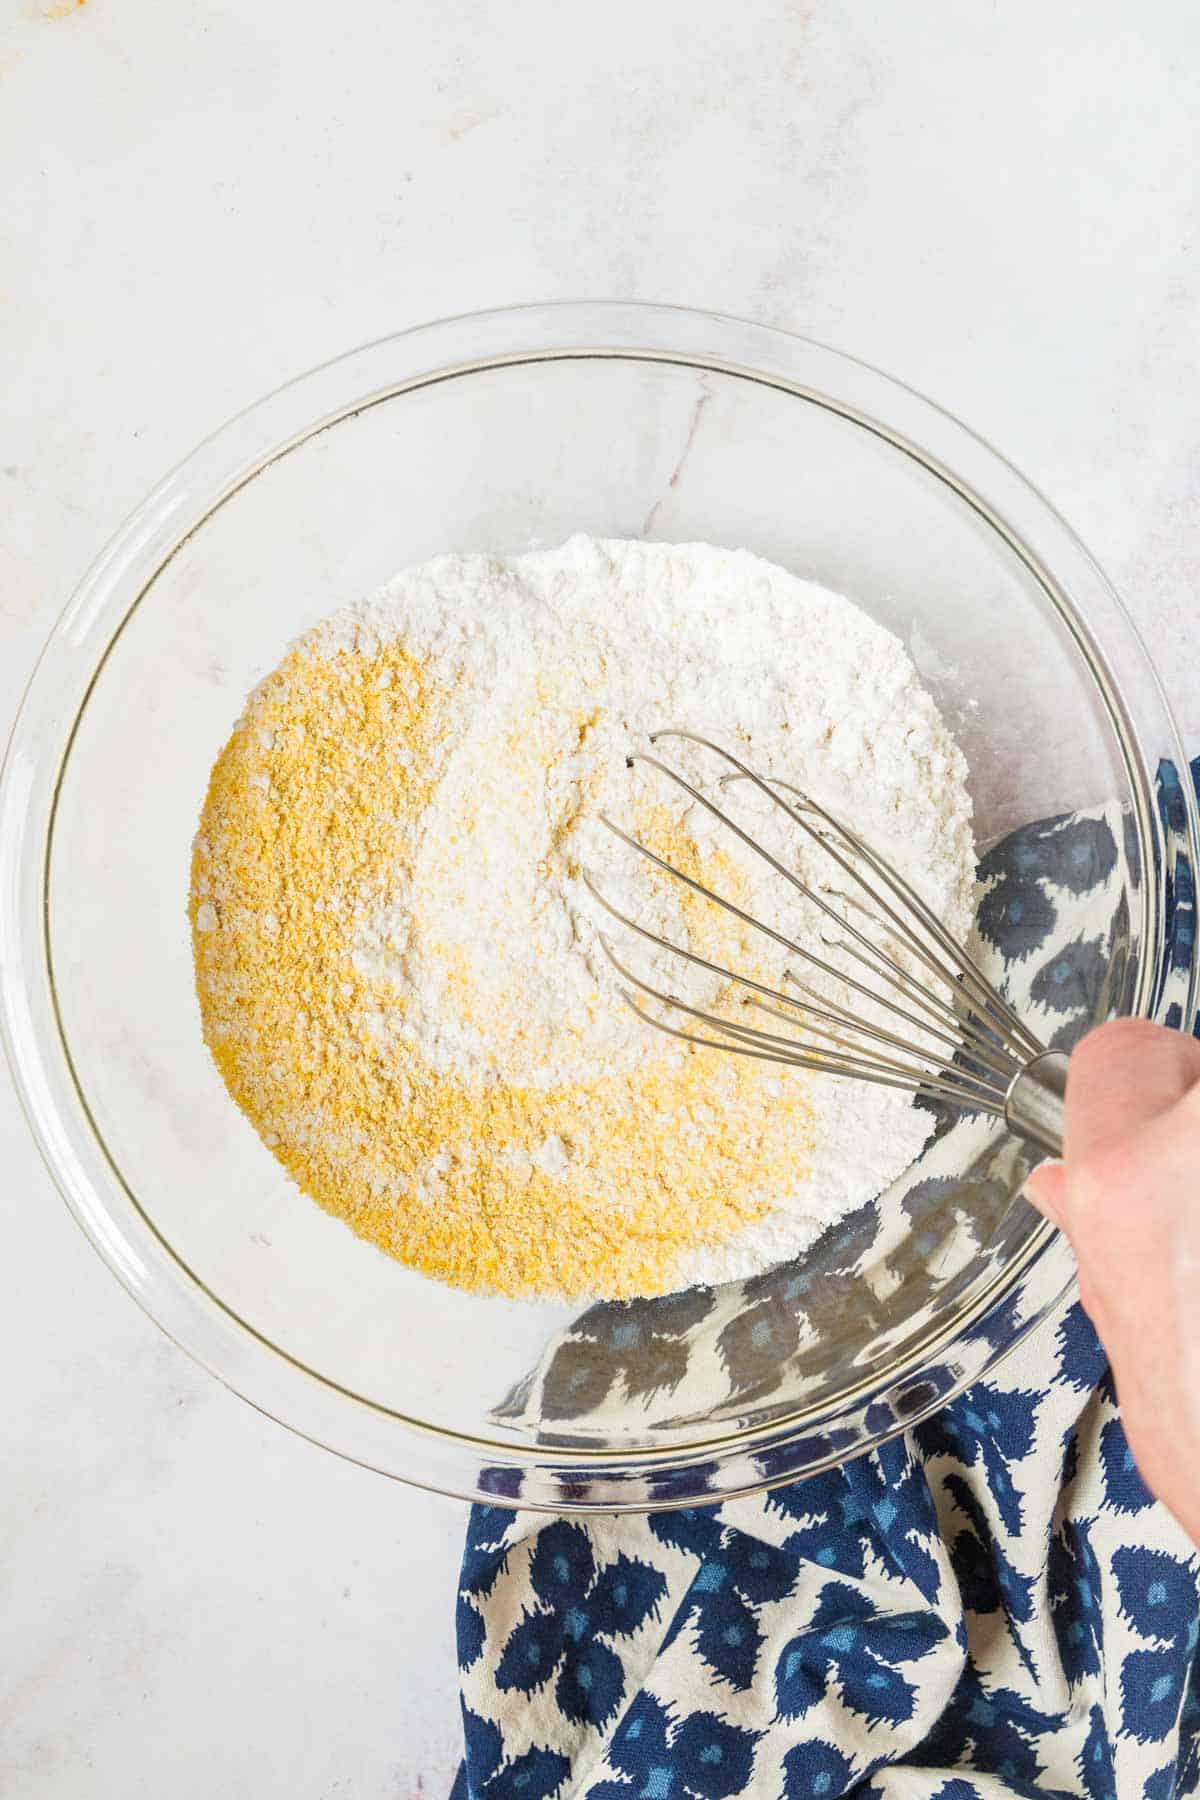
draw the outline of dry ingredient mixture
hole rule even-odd
[[[300,1187],[365,1238],[417,1269],[465,1288],[515,1295],[629,1297],[755,1273],[803,1249],[828,1223],[881,1191],[919,1152],[931,1123],[905,1096],[684,1046],[651,1030],[624,1005],[598,936],[621,937],[582,885],[583,869],[623,911],[716,961],[756,970],[765,950],[748,930],[640,862],[597,822],[607,811],[660,854],[766,918],[780,917],[780,881],[660,776],[625,760],[663,725],[714,734],[767,775],[799,780],[892,858],[957,934],[970,925],[974,857],[963,759],[898,640],[841,598],[742,551],[575,538],[558,549],[515,557],[447,556],[411,570],[305,635],[254,692],[214,768],[194,849],[190,912],[204,1036],[232,1096]],[[651,980],[680,989],[680,969],[627,934],[615,948]],[[672,744],[670,758],[712,787],[713,761]],[[715,991],[693,980],[690,995],[707,1003]]]

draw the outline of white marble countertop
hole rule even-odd
[[[1111,574],[1159,658],[1191,751],[1200,750],[1200,161],[1194,99],[1200,20],[1189,0],[1147,4],[880,7],[863,0],[667,0],[583,10],[546,0],[426,0],[311,10],[275,0],[11,0],[0,12],[0,345],[7,367],[0,484],[0,716],[6,723],[43,637],[93,552],[157,476],[228,415],[284,378],[346,347],[426,318],[517,300],[617,294],[742,313],[850,348],[946,404],[999,446],[1058,504]],[[0,1484],[0,1790],[8,1800],[236,1796],[384,1800],[446,1792],[458,1752],[452,1640],[454,1580],[465,1509],[356,1471],[262,1419],[186,1361],[117,1289],[52,1192],[6,1083],[0,1089],[3,1480]]]

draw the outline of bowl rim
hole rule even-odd
[[[170,1246],[122,1176],[90,1112],[58,1010],[49,927],[48,883],[58,794],[83,711],[126,622],[172,558],[217,510],[266,468],[323,430],[403,393],[483,371],[537,362],[608,358],[679,364],[761,383],[839,414],[914,460],[963,499],[1025,564],[1056,609],[1096,681],[1124,760],[1143,859],[1156,878],[1143,882],[1136,1012],[1190,1018],[1196,1006],[1198,963],[1164,968],[1165,894],[1176,857],[1200,861],[1200,819],[1187,783],[1182,827],[1169,831],[1154,802],[1153,772],[1162,756],[1186,768],[1169,704],[1141,639],[1110,583],[1056,510],[994,449],[945,410],[864,362],[806,338],[722,314],[628,301],[567,301],[466,313],[385,336],[299,375],[234,416],[164,477],[112,537],[82,579],[41,652],[14,721],[0,782],[0,1023],[15,1086],[43,1159],[78,1224],[125,1287],[168,1336],[259,1410],[351,1460],[413,1483],[466,1497],[558,1510],[641,1510],[759,1490],[866,1449],[931,1411],[978,1377],[1061,1299],[1073,1277],[1063,1241],[1043,1222],[1032,1226],[1022,1251],[966,1304],[910,1343],[900,1363],[842,1393],[835,1404],[666,1446],[547,1447],[479,1436],[413,1417],[345,1387],[292,1356],[232,1310]],[[931,1406],[899,1411],[889,1429],[865,1420],[886,1393],[905,1392],[931,1366],[951,1371]],[[987,1335],[986,1321],[1006,1312],[1000,1342]],[[1095,634],[1124,665],[1121,686]]]

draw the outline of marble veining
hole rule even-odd
[[[924,390],[988,436],[1055,501],[1112,576],[1154,650],[1193,753],[1200,748],[1200,264],[1200,179],[1192,82],[1200,20],[1186,0],[1134,11],[1108,0],[1080,11],[1015,0],[1004,6],[881,8],[850,0],[669,0],[656,8],[624,0],[588,14],[551,3],[360,5],[351,19],[269,0],[39,4],[11,7],[0,24],[0,154],[7,175],[0,249],[0,345],[10,358],[0,463],[0,720],[8,721],[43,637],[87,561],[154,480],[224,418],[281,380],[346,347],[426,318],[513,301],[617,294],[737,312],[838,344]],[[5,1652],[0,1656],[0,1790],[7,1800],[238,1796],[267,1800],[404,1800],[447,1792],[457,1753],[452,1598],[465,1509],[344,1466],[254,1414],[176,1352],[115,1285],[52,1193],[6,1080],[0,1086],[0,1251],[9,1280],[0,1325],[7,1458],[0,1499]],[[672,482],[705,422],[699,394]],[[670,481],[644,528],[669,517]]]

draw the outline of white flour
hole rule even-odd
[[[618,907],[682,945],[703,948],[705,924],[678,885],[657,878],[597,823],[600,813],[697,857],[703,874],[719,852],[747,910],[800,931],[820,926],[767,869],[661,778],[625,762],[664,726],[693,730],[723,742],[765,775],[798,781],[897,864],[954,934],[965,935],[971,918],[975,863],[963,759],[899,641],[842,598],[742,551],[574,538],[559,549],[511,558],[445,557],[400,575],[371,600],[343,611],[313,634],[316,649],[369,652],[397,638],[448,698],[436,789],[420,826],[411,869],[379,908],[353,923],[355,965],[366,978],[405,995],[403,1009],[381,1004],[370,1024],[383,1044],[398,1039],[438,1074],[532,1090],[580,1086],[682,1055],[625,1007],[597,939],[603,929],[646,978],[707,1001],[714,987],[686,983],[677,965],[608,923],[580,880],[584,868]],[[813,1115],[811,1152],[769,1214],[725,1243],[689,1252],[677,1271],[679,1285],[747,1276],[802,1250],[828,1223],[877,1194],[913,1160],[930,1126],[902,1093],[786,1072],[778,1081],[806,1081]],[[711,787],[718,765],[698,753],[664,744],[659,753]],[[557,1134],[532,1159],[547,1177],[569,1171],[573,1144]],[[698,1137],[740,1122],[694,1120]],[[761,946],[724,944],[726,957],[757,955]],[[754,829],[769,837],[779,826],[760,809]],[[748,818],[746,788],[726,802]],[[713,1072],[714,1112],[723,1085]]]

